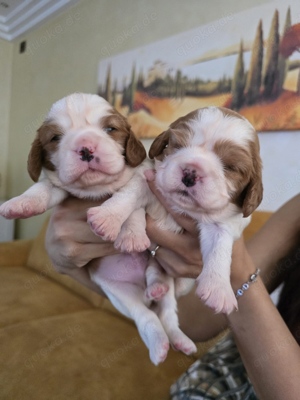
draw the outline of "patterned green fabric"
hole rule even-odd
[[[205,399],[209,400],[213,399],[222,400],[258,400],[251,383],[248,377],[231,333],[224,338],[204,356],[193,364],[172,386],[170,393],[172,400],[201,400]]]

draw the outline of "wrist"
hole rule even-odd
[[[275,306],[274,305],[259,275],[258,274],[257,281],[250,285],[249,284],[249,289],[244,292],[242,296],[238,297],[238,308],[237,312],[233,312],[226,317],[232,327],[237,324],[241,323],[241,327],[249,326],[248,324],[254,316],[266,306],[269,307],[269,305]]]
[[[245,246],[239,248],[237,252],[235,247],[232,257],[231,274],[230,278],[232,289],[236,295],[237,290],[241,288],[243,284],[244,284],[249,280],[251,275],[255,273],[257,268],[256,268],[245,247]]]
[[[242,288],[243,285],[247,283],[250,279],[251,276],[256,273],[257,270],[254,265],[249,266],[247,265],[243,265],[240,272],[232,274],[230,279],[231,281],[231,285],[234,292],[236,294],[238,290]]]

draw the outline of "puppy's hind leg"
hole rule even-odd
[[[157,301],[162,299],[168,291],[169,287],[167,281],[167,277],[161,266],[159,264],[154,258],[150,258],[148,264],[146,271],[146,277],[147,287],[145,293],[146,297],[151,300]]]
[[[197,351],[196,347],[192,340],[187,337],[181,330],[179,327],[179,324],[177,312],[177,302],[175,296],[174,279],[168,276],[167,278],[169,289],[168,293],[158,302],[158,315],[163,326],[169,338],[170,342],[172,346],[175,350],[179,350],[188,355],[189,355]]]
[[[102,280],[97,282],[105,292],[112,303],[118,310],[126,316],[134,320],[141,337],[149,350],[151,361],[156,365],[164,361],[167,355],[169,348],[169,341],[167,336],[159,319],[155,313],[147,307],[144,294],[144,290],[136,284],[126,282],[107,280]]]

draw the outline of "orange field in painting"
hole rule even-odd
[[[257,131],[261,131],[292,130],[299,129],[300,123],[300,96],[295,92],[286,90],[274,101],[269,103],[265,102],[248,107],[242,108],[239,112],[249,120],[253,124]]]
[[[202,97],[185,97],[182,99],[158,98],[150,97],[143,93],[136,92],[135,101],[138,110],[128,115],[128,108],[121,108],[121,96],[118,100],[117,105],[117,109],[126,115],[135,133],[142,138],[151,138],[155,137],[168,127],[170,123],[192,111],[198,108],[210,106],[223,106],[230,105],[231,101],[231,94],[224,94]],[[299,129],[300,123],[300,97],[296,92],[285,90],[275,101],[269,102],[264,101],[249,107],[244,107],[239,110],[239,113],[246,117],[254,126],[259,131],[286,130]]]
[[[128,115],[128,119],[135,133],[142,138],[152,138],[157,136],[171,124],[175,120],[198,108],[205,107],[209,105],[221,106],[230,99],[231,95],[229,94],[225,94],[203,97],[205,98],[195,97],[186,97],[182,99],[154,98],[149,97],[142,93],[136,93],[135,98],[135,103],[139,105],[140,109]],[[126,115],[126,110],[122,110],[121,107],[117,107],[122,113]]]

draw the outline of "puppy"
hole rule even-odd
[[[175,212],[187,215],[197,221],[200,234],[200,245],[204,264],[202,273],[197,279],[197,295],[210,307],[216,311],[228,314],[237,308],[237,301],[230,283],[230,269],[233,242],[240,237],[245,227],[249,224],[252,212],[257,208],[262,199],[262,165],[259,153],[259,142],[255,129],[246,119],[235,112],[224,108],[211,107],[196,110],[172,123],[169,128],[155,139],[150,149],[149,156],[155,159],[156,185]],[[105,204],[109,207],[105,212],[103,206],[99,207],[99,214],[94,214],[90,220],[92,228],[97,234],[103,234],[102,228],[112,212],[118,210],[120,220],[127,219],[132,211],[141,207],[156,220],[160,227],[179,233],[180,229],[170,215],[166,215],[156,199],[150,192],[148,186],[141,180],[137,186],[139,190],[127,191],[125,213],[122,207],[124,200],[115,196]],[[166,286],[174,286],[170,278],[163,274],[158,264],[154,260],[147,270],[148,280],[148,289],[154,286],[157,292],[162,285],[161,293],[167,293]],[[177,297],[188,292],[192,285],[191,280],[175,280],[175,288],[170,291]],[[121,220],[113,227],[118,232],[121,226]],[[169,303],[172,299],[172,294],[168,293]],[[109,225],[113,224],[112,216]]]
[[[237,301],[230,284],[230,268],[233,242],[239,238],[251,219],[251,215],[261,202],[263,193],[262,178],[262,164],[259,152],[259,141],[254,127],[243,117],[237,113],[225,108],[210,107],[194,111],[172,123],[169,129],[156,138],[151,147],[149,155],[156,160],[156,185],[176,213],[188,215],[197,221],[200,234],[200,244],[203,261],[203,271],[197,279],[197,295],[210,307],[216,311],[228,314],[237,308]]]
[[[7,218],[26,218],[40,214],[60,203],[70,194],[79,198],[101,199],[111,194],[111,198],[98,207],[91,208],[88,212],[88,220],[94,231],[105,239],[115,241],[115,246],[125,252],[137,251],[133,254],[121,254],[94,260],[89,265],[90,276],[104,291],[112,303],[121,313],[134,320],[141,336],[149,350],[152,362],[156,365],[166,358],[170,343],[177,349],[189,354],[196,351],[194,343],[179,329],[173,283],[172,279],[163,275],[164,282],[160,279],[161,271],[154,258],[148,261],[148,253],[144,251],[149,247],[150,243],[145,231],[145,211],[147,203],[152,216],[163,226],[168,220],[168,215],[155,199],[149,189],[143,172],[154,166],[146,159],[146,152],[141,142],[135,137],[126,119],[99,96],[77,93],[64,98],[53,105],[45,121],[38,131],[28,158],[28,171],[31,177],[36,183],[23,194],[7,202],[0,207],[0,214]],[[151,308],[152,300],[156,300],[155,311]]]

